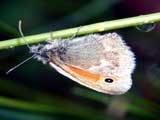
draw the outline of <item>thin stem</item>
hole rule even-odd
[[[142,15],[134,17],[127,18],[116,20],[102,22],[88,25],[82,26],[77,35],[80,35],[89,33],[93,33],[98,32],[111,30],[128,27],[140,25],[146,24],[153,23],[160,21],[160,12],[156,13],[154,13],[146,15]],[[25,40],[28,44],[30,44],[42,42],[51,37],[51,33],[53,38],[63,38],[73,36],[76,32],[79,27],[74,27],[76,28],[72,28],[58,31],[45,33],[34,35],[32,35],[24,37],[25,41],[22,38],[18,38],[2,41],[0,43],[0,51],[1,49],[5,49],[12,48],[18,46],[26,45]]]

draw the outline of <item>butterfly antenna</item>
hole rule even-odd
[[[30,51],[31,48],[24,38],[24,35],[22,31],[22,20],[19,20],[19,22],[18,26],[19,32],[23,40],[27,46]]]
[[[33,55],[20,63],[15,66],[7,71],[6,74],[8,74],[23,64],[31,59],[37,55],[35,54]]]
[[[20,63],[10,69],[5,73],[8,74],[23,64],[36,56],[36,54],[33,54],[33,55]],[[20,34],[22,38],[27,46],[30,51],[31,49],[31,48],[24,38],[24,35],[22,31],[22,22],[20,19],[19,22],[18,26]]]

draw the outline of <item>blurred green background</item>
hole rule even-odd
[[[16,65],[30,56],[29,50],[26,46],[0,51],[0,120],[83,120],[114,120],[118,119],[131,120],[146,120],[159,119],[160,109],[160,57],[159,53],[160,49],[160,25],[157,23],[154,29],[148,33],[143,30],[139,30],[134,27],[115,30],[118,34],[119,33],[136,54],[137,67],[133,75],[133,86],[125,95],[113,96],[96,92],[80,85],[61,75],[50,67],[49,65],[44,65],[36,60],[32,59],[8,75],[4,74],[7,70]],[[147,14],[160,11],[160,0],[154,0],[150,1],[142,0],[1,0],[0,5],[0,40],[4,40],[12,38],[20,37],[18,30],[18,22],[20,18],[23,22],[23,32],[25,36],[29,35],[58,30],[73,27],[80,26],[103,21],[124,18],[139,15]]]

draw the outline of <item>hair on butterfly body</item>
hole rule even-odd
[[[49,64],[60,73],[69,78],[80,84],[88,87],[94,90],[105,93],[110,94],[122,94],[129,90],[132,84],[131,75],[135,67],[135,59],[134,54],[118,34],[114,33],[108,33],[103,35],[97,34],[92,34],[79,37],[70,38],[64,39],[51,39],[46,41],[46,44],[41,44],[30,46],[26,43],[30,51],[33,55],[27,60],[22,63],[27,61],[32,58],[34,58],[41,62],[45,64]],[[21,65],[21,63],[14,67],[11,71]],[[20,27],[20,32],[24,40],[23,34]]]

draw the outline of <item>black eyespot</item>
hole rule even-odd
[[[114,82],[112,81],[114,80],[110,78],[106,78],[105,81],[105,82],[110,83]]]

